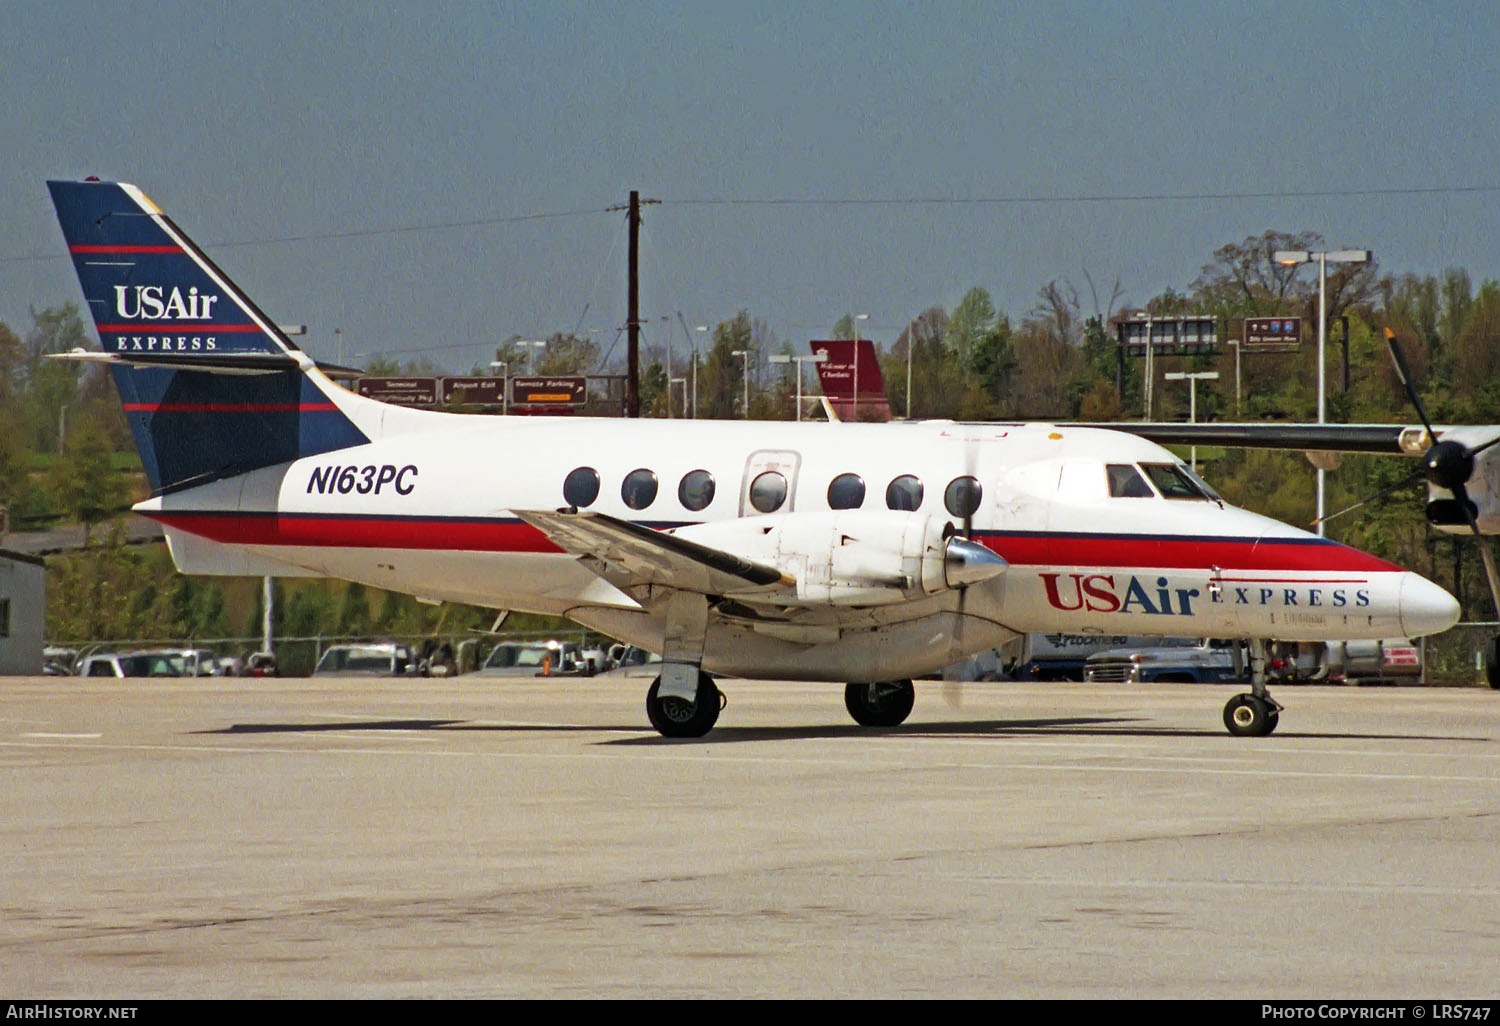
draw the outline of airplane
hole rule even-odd
[[[47,183],[103,350],[60,355],[110,368],[153,492],[133,509],[162,525],[177,569],[190,574],[335,577],[431,599],[558,615],[663,656],[646,698],[648,721],[664,737],[701,737],[713,729],[725,701],[713,675],[842,682],[848,713],[864,727],[895,728],[913,709],[915,678],[1029,632],[1220,636],[1251,641],[1251,690],[1228,700],[1222,718],[1232,735],[1270,735],[1284,709],[1266,691],[1267,642],[1421,636],[1449,629],[1460,611],[1444,589],[1390,562],[1230,505],[1162,446],[1118,431],[1035,424],[757,422],[495,417],[402,408],[353,394],[297,346],[134,185],[94,180]]]

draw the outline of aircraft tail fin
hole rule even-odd
[[[134,185],[93,180],[82,182],[48,181],[57,215],[104,352],[62,356],[109,364],[154,494],[161,494],[306,456],[364,443],[369,440],[339,406],[338,389],[204,253]]]

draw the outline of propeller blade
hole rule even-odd
[[[1436,437],[1419,397],[1412,383],[1412,377],[1394,333],[1390,328],[1386,327],[1384,331],[1388,348],[1396,367],[1397,373],[1431,441],[1436,441]]]
[[[1320,523],[1324,523],[1353,511],[1367,504],[1424,479],[1426,472],[1424,467],[1393,484],[1369,496],[1339,510],[1312,521],[1310,526],[1315,526]]]
[[[1480,529],[1474,507],[1469,500],[1465,486],[1461,484],[1452,489],[1455,497],[1459,502],[1479,546],[1495,611],[1500,615],[1500,575],[1497,570],[1493,554],[1487,540]]]

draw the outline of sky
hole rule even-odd
[[[1035,2],[657,2],[308,2],[293,4],[0,0],[0,320],[24,334],[32,310],[81,300],[43,183],[91,175],[136,183],[273,317],[309,327],[302,345],[318,359],[425,358],[452,372],[487,363],[499,341],[577,331],[622,356],[626,302],[624,205],[632,189],[648,200],[640,249],[646,341],[687,353],[686,326],[723,322],[743,309],[799,350],[846,314],[867,314],[860,331],[887,345],[927,306],[951,307],[977,285],[1014,321],[1026,316],[1051,280],[1075,287],[1085,308],[1142,304],[1165,289],[1187,290],[1217,248],[1270,230],[1320,233],[1330,248],[1370,248],[1386,273],[1432,274],[1461,266],[1477,281],[1500,277],[1500,18],[1488,3]]]

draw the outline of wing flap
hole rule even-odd
[[[743,558],[733,553],[597,512],[516,510],[515,515],[545,533],[552,542],[568,552],[603,566],[601,574],[617,586],[652,585],[716,595],[767,594],[796,586],[796,581],[775,567]]]

